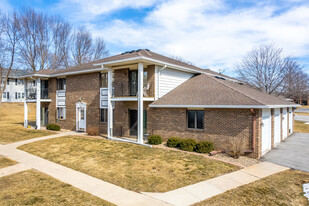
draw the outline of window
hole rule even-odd
[[[18,99],[22,98],[21,97],[21,93],[18,93]]]
[[[22,99],[24,99],[24,93],[22,93]]]
[[[187,120],[188,128],[193,129],[203,129],[204,127],[204,111],[202,110],[188,110],[187,113]]]
[[[64,107],[58,107],[57,110],[57,119],[64,120],[66,117],[66,108]]]
[[[36,84],[36,81],[34,79],[33,81],[33,85],[35,88]]]
[[[66,79],[64,78],[60,78],[62,79],[57,79],[57,90],[66,90]]]
[[[15,93],[15,99],[17,99],[17,95],[18,95],[16,91]]]
[[[3,99],[6,99],[6,92],[4,92],[3,95]]]
[[[15,79],[15,85],[18,85],[18,79]]]
[[[10,83],[10,79],[8,77],[7,81],[7,85],[11,84]]]
[[[107,118],[109,117],[107,117],[108,111],[108,109],[100,109],[101,116],[100,117],[100,122],[107,122]]]
[[[101,84],[102,89],[103,88],[107,88],[108,86],[108,73],[102,73],[101,76],[101,82],[100,80]]]
[[[7,99],[10,99],[10,96],[8,91],[7,94]]]

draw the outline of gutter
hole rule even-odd
[[[301,105],[263,105],[152,105],[152,104],[148,106],[150,107],[157,108],[230,108],[249,109],[264,109],[275,108],[294,107],[300,107]]]

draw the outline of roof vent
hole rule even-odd
[[[220,76],[214,76],[217,78],[223,80],[224,80],[226,79]]]

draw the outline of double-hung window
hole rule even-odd
[[[204,110],[187,110],[187,125],[189,129],[204,129]]]
[[[21,93],[18,93],[18,99],[22,98],[21,97]]]
[[[57,110],[57,119],[61,120],[65,120],[66,116],[66,108],[64,107],[58,107]]]
[[[6,99],[6,92],[3,92],[3,99]]]
[[[59,78],[61,79],[57,79],[57,90],[66,90],[66,79],[64,78]]]
[[[108,73],[101,73],[101,81],[100,79],[101,84],[101,88],[107,88],[108,86]]]
[[[101,112],[100,118],[100,122],[107,122],[107,117],[108,109],[100,109],[100,114]]]

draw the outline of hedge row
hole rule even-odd
[[[178,137],[170,137],[167,142],[167,146],[170,147],[176,147],[182,150],[186,151],[190,151],[190,152],[194,151],[200,153],[208,153],[214,150],[214,145],[212,142],[206,141],[201,141],[197,142],[193,139],[188,138],[186,139],[182,139]]]
[[[46,127],[47,130],[51,130],[60,131],[60,126],[55,124],[47,124]]]

